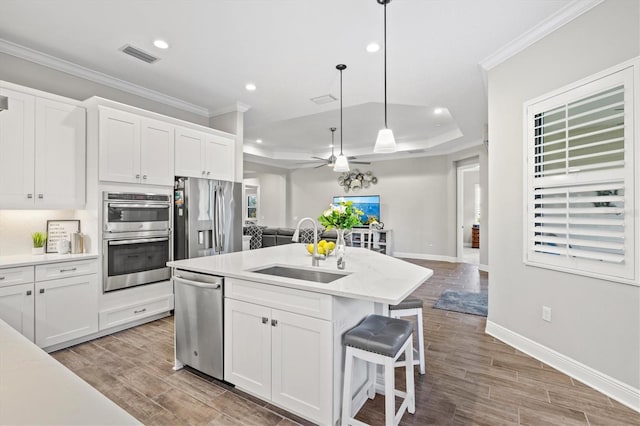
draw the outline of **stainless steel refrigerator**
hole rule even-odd
[[[242,250],[242,191],[241,184],[232,182],[188,177],[176,177],[175,185],[174,214],[174,258],[177,260],[235,252]]]

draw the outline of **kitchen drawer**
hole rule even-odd
[[[53,263],[52,264],[36,265],[35,272],[35,277],[36,281],[41,281],[91,274],[97,273],[97,260],[84,260],[82,261],[76,261]]]
[[[4,287],[21,284],[30,283],[34,282],[34,270],[33,266],[27,266],[25,267],[18,267],[12,268],[0,269],[0,287]]]
[[[100,330],[104,330],[110,328],[169,311],[174,308],[174,299],[173,294],[146,300],[136,303],[99,312],[99,326]]]
[[[279,309],[321,319],[330,320],[332,311],[331,296],[314,292],[287,288],[279,286],[254,282],[231,278],[225,278],[224,289],[226,298],[230,298]]]

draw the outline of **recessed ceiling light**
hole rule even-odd
[[[256,143],[260,144],[263,143],[262,139],[256,139]]]
[[[245,89],[248,91],[255,91],[257,88],[255,84],[253,83],[248,83],[245,85]]]
[[[154,46],[160,49],[165,49],[169,48],[169,44],[166,41],[159,39],[153,41]]]
[[[444,108],[435,108],[433,112],[438,115],[442,114],[444,112]]]
[[[370,42],[366,47],[366,51],[370,53],[374,53],[380,50],[380,45],[376,42]]]

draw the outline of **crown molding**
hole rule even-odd
[[[590,10],[603,2],[605,0],[574,0],[566,6],[559,10],[548,18],[515,39],[492,54],[480,61],[479,65],[485,72],[492,69],[513,56],[522,51],[536,42]]]
[[[210,113],[208,109],[185,101],[111,76],[56,57],[41,52],[0,38],[0,52],[32,62],[72,75],[151,100],[157,102],[205,117],[209,117]]]
[[[244,113],[248,111],[251,107],[250,105],[239,102],[235,103],[209,112],[209,118],[210,118],[225,114],[232,112],[239,112]]]

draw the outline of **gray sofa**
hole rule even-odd
[[[293,242],[292,239],[295,229],[291,228],[278,228],[254,225],[248,225],[243,228],[243,234],[252,236],[250,243],[250,249],[254,249],[289,244]],[[300,243],[313,243],[313,228],[302,228],[300,231]],[[319,232],[318,241],[323,240],[336,242],[337,234],[335,230],[326,231],[320,228]]]

